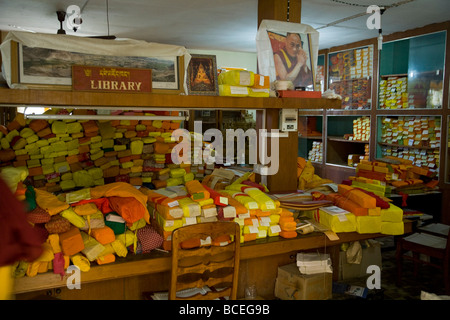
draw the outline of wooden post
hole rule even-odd
[[[273,175],[267,176],[267,186],[270,193],[293,192],[297,191],[298,181],[296,174],[297,170],[298,144],[298,132],[289,132],[288,138],[279,138],[279,169],[277,174]],[[301,23],[301,0],[258,0],[258,27],[262,20],[266,19],[271,20],[287,21],[297,23]],[[257,129],[265,128],[269,133],[271,129],[279,129],[279,110],[275,109],[266,109],[266,115],[264,124],[263,111],[257,111]],[[268,149],[270,153],[270,147]]]
[[[258,0],[258,27],[263,19],[285,21],[300,23],[301,21],[301,0]]]

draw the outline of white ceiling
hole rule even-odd
[[[65,11],[69,5],[78,5],[82,10],[83,23],[76,33],[64,26],[67,34],[79,36],[91,36],[108,35],[108,19],[109,21],[109,34],[121,38],[130,38],[169,44],[181,45],[189,49],[220,50],[246,52],[256,52],[255,38],[257,29],[257,16],[258,0],[94,0],[0,0],[0,30],[26,30],[45,33],[56,33],[60,26],[56,11],[61,10]],[[320,48],[327,48],[378,36],[378,30],[370,30],[365,26],[369,14],[363,15],[368,5],[375,4],[381,6],[400,5],[388,8],[382,16],[382,29],[384,34],[407,30],[437,22],[450,21],[450,0],[302,0],[302,23],[309,24],[320,32]],[[349,19],[331,26],[326,24]]]

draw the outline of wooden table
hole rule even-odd
[[[81,290],[69,290],[66,286],[67,279],[50,272],[39,274],[34,277],[24,277],[16,279],[14,291],[18,299],[28,299],[38,294],[57,295],[64,299],[141,299],[140,293],[144,291],[160,291],[167,290],[171,265],[170,253],[155,250],[148,254],[129,255],[125,258],[117,258],[116,262],[106,265],[93,266],[89,271],[81,274]],[[343,233],[338,233],[339,240],[331,241],[321,232],[315,232],[305,235],[300,235],[292,239],[286,239],[279,237],[270,237],[241,244],[241,252],[238,297],[245,297],[245,288],[251,285],[255,285],[259,296],[273,298],[275,279],[277,275],[278,266],[295,262],[297,251],[319,250],[330,254],[333,266],[333,279],[337,281],[339,261],[339,248],[342,243],[385,237],[386,235],[378,233],[364,234],[359,234],[355,232]],[[412,221],[405,221],[405,234],[412,232]]]

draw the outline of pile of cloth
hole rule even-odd
[[[93,263],[100,265],[114,262],[117,257],[125,257],[130,253],[148,253],[162,245],[162,238],[150,224],[150,217],[147,207],[147,196],[130,184],[125,182],[116,182],[105,185],[82,189],[57,195],[45,190],[28,186],[24,187],[22,181],[27,175],[19,169],[2,170],[2,176],[7,177],[8,185],[15,189],[14,198],[22,204],[22,216],[26,231],[21,235],[25,243],[29,239],[34,239],[33,245],[41,250],[39,255],[24,259],[20,255],[20,251],[7,262],[13,264],[14,277],[31,276],[50,271],[63,276],[69,265],[74,265],[84,272],[88,271]]]

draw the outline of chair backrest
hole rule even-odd
[[[234,222],[229,222],[219,221],[217,222],[212,222],[189,225],[174,230],[172,234],[172,259],[171,282],[169,292],[169,300],[176,300],[180,299],[193,300],[210,300],[223,297],[228,297],[232,300],[236,300],[239,266],[240,238],[240,229],[238,224]],[[205,294],[198,294],[188,297],[177,296],[177,292],[185,289],[196,288],[202,288],[206,286],[216,289]]]

